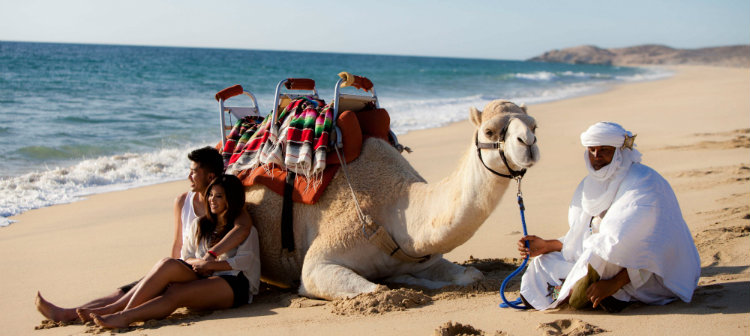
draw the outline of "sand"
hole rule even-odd
[[[747,131],[750,126],[750,69],[689,66],[672,68],[676,76],[658,81],[618,85],[601,94],[529,106],[529,113],[537,118],[541,161],[525,176],[522,188],[527,207],[526,216],[530,233],[549,238],[562,236],[567,230],[566,215],[569,198],[585,171],[578,135],[590,124],[604,120],[617,121],[638,135],[636,142],[645,163],[662,173],[673,186],[701,255],[702,277],[691,303],[676,302],[665,306],[634,305],[615,315],[597,311],[554,310],[549,312],[521,311],[497,308],[501,300],[497,292],[501,280],[515,267],[515,243],[521,234],[520,219],[512,188],[480,230],[465,244],[445,255],[452,261],[474,265],[488,277],[474,286],[428,291],[412,288],[396,288],[348,301],[330,302],[301,298],[292,292],[267,290],[251,305],[204,315],[182,310],[165,321],[154,321],[116,332],[155,335],[349,335],[353,334],[406,335],[452,335],[461,334],[510,335],[605,334],[610,335],[659,334],[699,335],[704,334],[747,335],[750,331],[750,154]],[[48,300],[67,307],[107,293],[141,276],[159,259],[169,254],[172,231],[172,204],[176,195],[187,188],[187,182],[181,181],[92,196],[85,201],[30,211],[12,219],[19,222],[0,230],[0,267],[4,275],[0,290],[0,326],[4,335],[64,335],[101,332],[92,326],[43,324],[43,317],[35,310],[34,297],[39,289]],[[414,150],[407,158],[428,181],[435,182],[448,174],[471,142],[472,127],[469,122],[461,122],[439,129],[414,132],[400,137],[401,142]],[[518,281],[513,280],[506,296],[517,298]]]

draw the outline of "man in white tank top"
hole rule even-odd
[[[206,205],[204,197],[205,190],[214,178],[223,174],[224,164],[222,156],[215,148],[205,147],[193,151],[187,155],[190,160],[190,171],[188,178],[190,185],[190,190],[178,196],[175,200],[173,212],[175,233],[170,256],[174,258],[180,258],[183,237],[186,228],[193,220],[204,215],[206,211]],[[81,308],[88,309],[101,307],[120,302],[127,302],[127,294],[139,281],[135,281],[119,288],[111,294],[94,300],[78,307],[68,308],[58,307],[47,301],[38,294],[36,301],[37,308],[42,315],[54,321],[70,321],[81,320],[76,311]],[[251,232],[252,226],[236,226],[218,243],[210,249],[215,255],[220,255],[234,248],[243,242]],[[209,260],[216,259],[213,255],[207,253],[202,259]],[[244,209],[240,215],[240,219],[244,216],[250,216]],[[252,223],[248,220],[239,220],[236,222]]]

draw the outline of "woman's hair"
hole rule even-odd
[[[208,244],[208,246],[212,246],[219,242],[234,226],[234,222],[245,204],[245,191],[241,181],[235,175],[222,174],[211,182],[206,189],[204,193],[205,211],[205,215],[199,219],[197,233],[197,242],[205,240]],[[215,214],[211,213],[209,203],[209,196],[212,189],[217,185],[223,187],[224,191],[227,208],[223,213]]]

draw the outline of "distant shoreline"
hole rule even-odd
[[[677,49],[662,45],[643,45],[621,48],[612,48],[606,49],[591,45],[583,45],[569,48],[552,50],[527,60],[537,62],[580,64],[594,64],[624,66],[653,65],[701,65],[731,67],[741,67],[746,68],[750,67],[750,45],[741,45],[691,49]]]

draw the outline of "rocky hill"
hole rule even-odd
[[[683,64],[696,65],[708,65],[738,67],[750,67],[750,45],[745,45],[692,49],[677,49],[661,45],[645,45],[623,48],[615,48],[605,49],[594,46],[587,45],[546,52],[542,55],[529,59],[529,61],[581,64],[632,65],[654,64],[665,65],[679,65]]]

